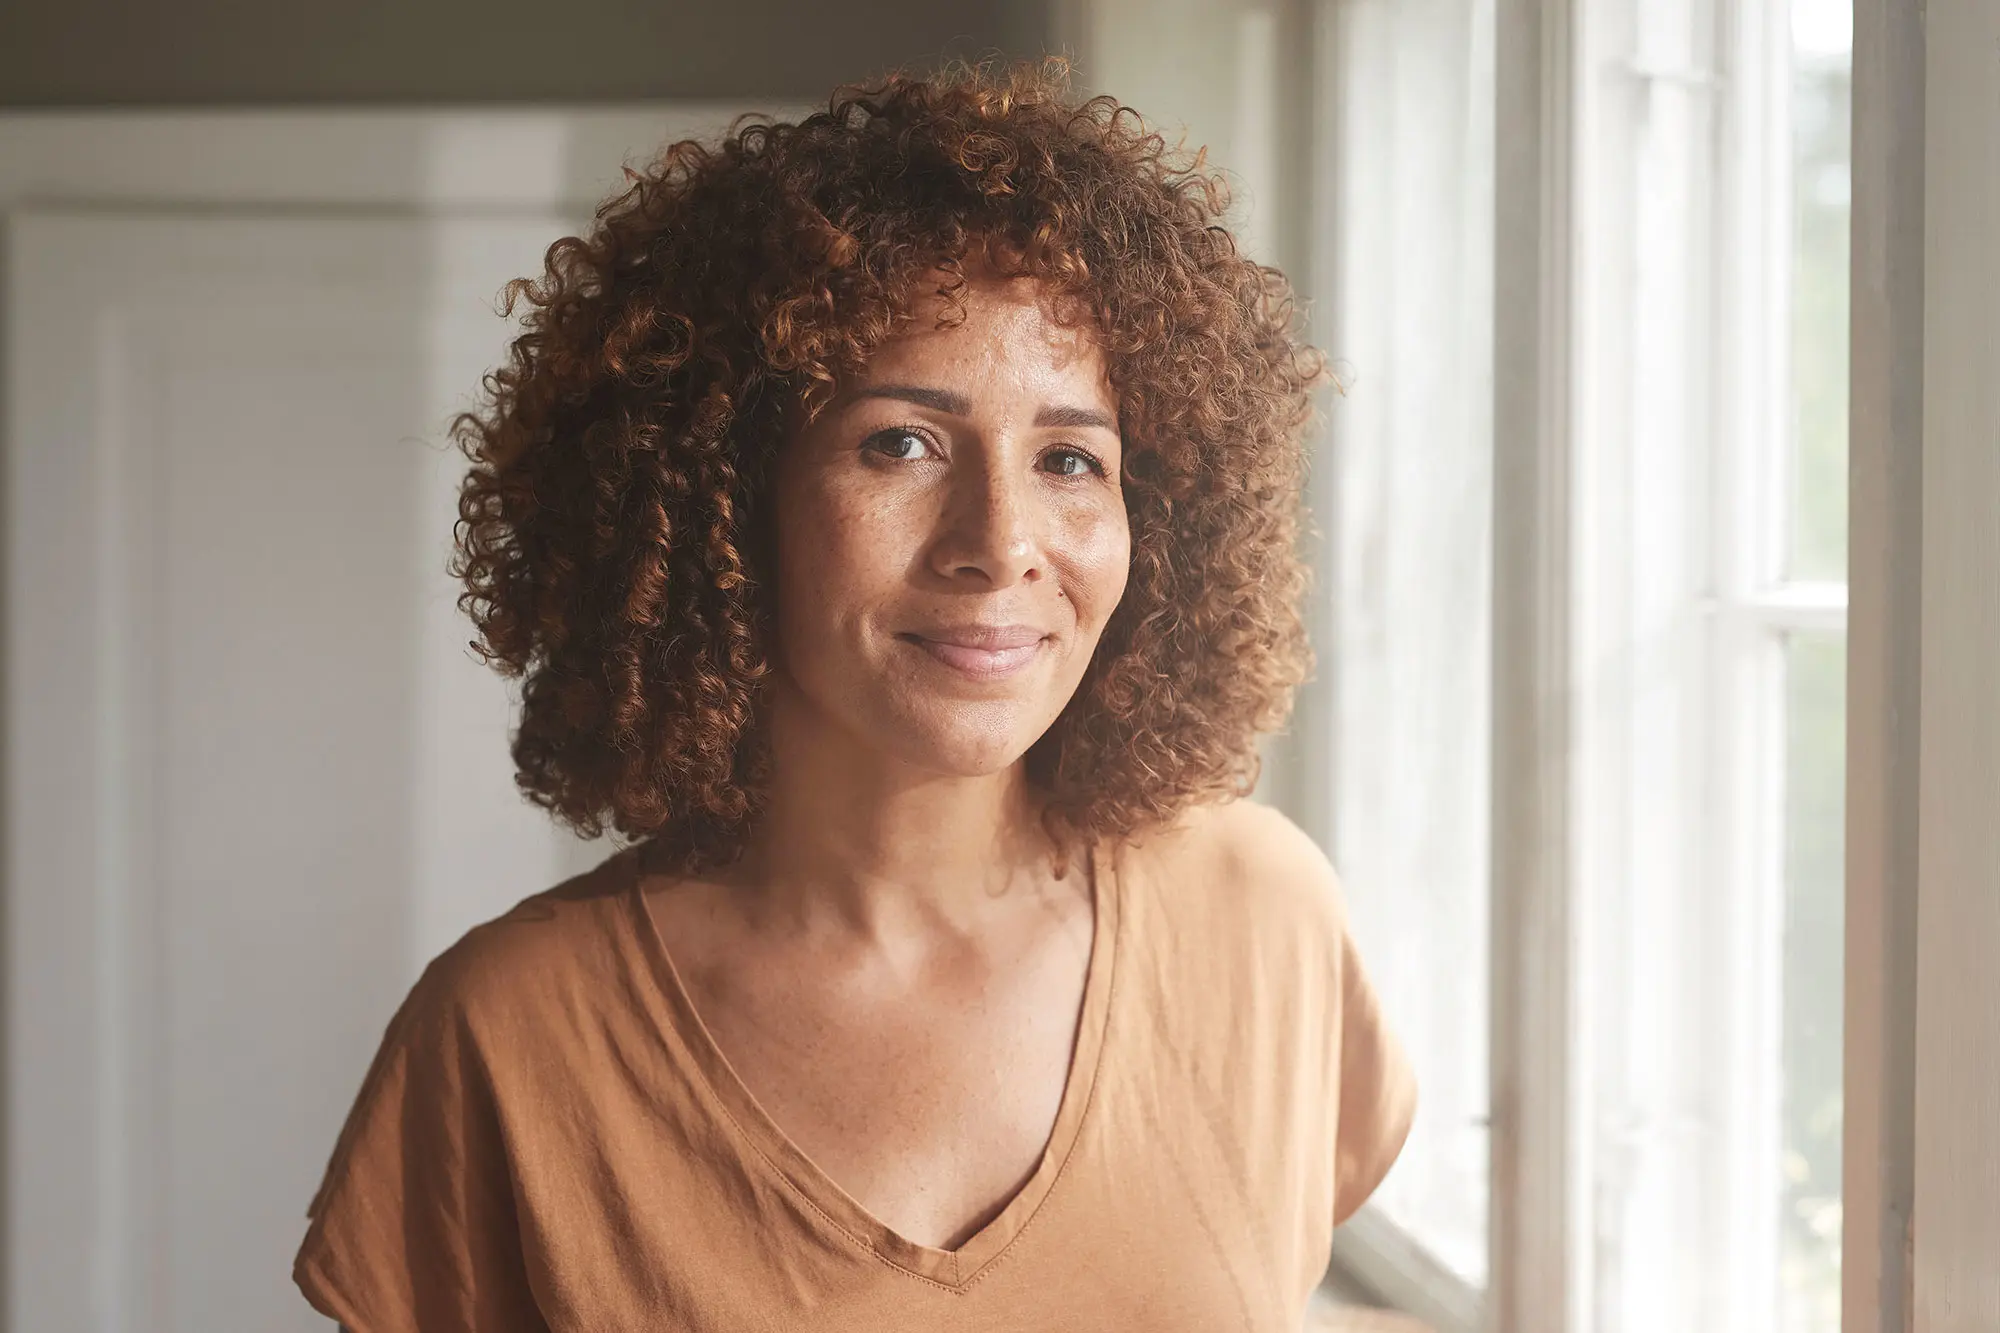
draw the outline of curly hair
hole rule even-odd
[[[1305,431],[1326,362],[1301,339],[1286,278],[1242,255],[1221,220],[1229,199],[1223,179],[1108,96],[1072,101],[1062,61],[1035,64],[964,67],[839,90],[825,109],[793,123],[744,116],[719,143],[676,142],[598,209],[588,235],[555,241],[538,278],[508,284],[505,310],[529,304],[505,365],[484,377],[480,409],[455,417],[451,432],[473,464],[461,488],[453,570],[487,662],[524,683],[512,751],[521,790],[581,833],[657,838],[688,868],[732,860],[752,831],[769,765],[760,706],[769,679],[774,561],[766,489],[780,442],[910,319],[918,295],[932,290],[959,312],[970,262],[1037,279],[1096,332],[1118,401],[1132,556],[1126,591],[1072,700],[1026,760],[1056,838],[1130,837],[1195,803],[1247,792],[1257,775],[1256,736],[1281,726],[1311,662],[1298,606],[1307,576],[1298,549]]]

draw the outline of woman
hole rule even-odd
[[[1218,222],[1221,186],[1110,101],[1066,102],[1057,68],[892,79],[796,124],[749,123],[712,148],[681,142],[600,212],[592,235],[553,246],[513,356],[458,432],[474,463],[462,494],[458,568],[486,657],[524,683],[514,754],[524,791],[578,829],[632,840],[597,869],[474,929],[430,965],[390,1024],[312,1206],[294,1277],[315,1307],[354,1331],[1297,1329],[1337,1224],[1372,1190],[1402,1146],[1413,1085],[1354,952],[1331,866],[1284,817],[1247,802],[1258,734],[1278,726],[1306,666],[1296,545],[1301,436],[1322,362],[1298,340],[1283,278],[1242,257]]]

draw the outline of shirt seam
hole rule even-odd
[[[916,1280],[955,1294],[968,1285],[943,1282],[894,1260],[866,1237],[855,1233],[830,1214],[791,1178],[790,1173],[765,1150],[746,1129],[723,1099],[717,1097],[716,1104],[737,1135],[765,1165],[782,1187],[841,1236],[857,1245],[881,1263]]]

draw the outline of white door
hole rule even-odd
[[[491,152],[434,156],[422,177],[357,186],[363,206],[238,197],[183,207],[13,197],[6,248],[7,1231],[9,1328],[29,1333],[198,1333],[323,1328],[289,1282],[307,1202],[388,1016],[424,962],[470,926],[604,854],[561,832],[512,787],[506,687],[473,659],[445,569],[461,458],[446,447],[444,426],[500,357],[510,330],[493,305],[505,280],[537,271],[545,245],[578,225],[557,171],[524,188],[522,159]],[[628,119],[632,151],[644,151],[677,126],[659,113]],[[131,157],[132,122],[79,151]],[[317,150],[343,142],[340,123],[322,117]],[[276,162],[298,136],[275,133],[266,148]],[[615,182],[620,154],[588,168]]]

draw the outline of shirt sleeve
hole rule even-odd
[[[434,962],[392,1018],[333,1150],[323,1181],[307,1209],[309,1228],[294,1261],[293,1279],[314,1309],[356,1333],[548,1333],[529,1283],[498,1109],[463,1008],[451,1000]]]
[[[1345,1222],[1377,1188],[1401,1152],[1414,1119],[1417,1085],[1403,1049],[1388,1025],[1351,935],[1343,928],[1341,936],[1341,983],[1338,1117],[1335,1156],[1334,1226]]]

